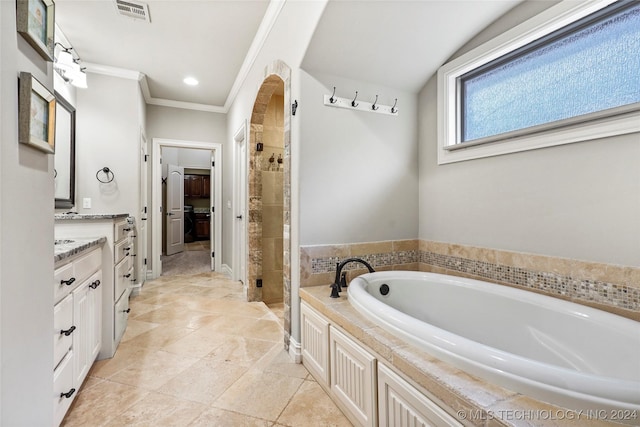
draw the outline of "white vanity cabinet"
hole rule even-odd
[[[129,301],[132,285],[137,278],[134,259],[135,251],[135,226],[128,220],[128,214],[116,214],[112,215],[56,215],[55,228],[56,238],[66,238],[70,239],[82,237],[106,236],[106,242],[103,248],[102,261],[103,269],[102,284],[102,317],[101,336],[102,344],[98,355],[98,359],[112,358],[115,353],[127,325],[129,309]]]
[[[338,400],[344,403],[345,408],[351,415],[351,419],[355,418],[360,426],[377,427],[376,394],[376,359],[346,335],[330,325],[330,366],[331,390]]]
[[[420,427],[463,427],[460,423],[409,383],[383,364],[378,364],[378,413],[380,426],[396,426],[401,427],[405,426]]]
[[[429,397],[427,391],[414,386],[406,379],[386,365],[389,361],[378,357],[371,351],[305,302],[301,300],[301,315],[302,361],[304,365],[354,425],[361,426],[400,427],[463,426]]]
[[[313,375],[316,380],[326,387],[329,388],[329,325],[328,321],[313,311],[304,301],[301,305],[301,318],[302,352],[302,358],[305,366]]]
[[[101,347],[101,335],[102,269],[102,248],[94,247],[56,263],[54,275],[54,317],[53,330],[54,352],[54,381],[53,388],[54,418],[56,426],[60,423],[84,380]]]

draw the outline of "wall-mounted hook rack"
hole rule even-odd
[[[375,113],[398,116],[398,109],[396,108],[397,100],[393,107],[381,104],[377,104],[377,94],[374,103],[362,101],[355,102],[358,95],[356,91],[356,99],[335,97],[335,91],[333,95],[324,95],[324,105],[332,107],[343,108],[354,110],[365,111]]]

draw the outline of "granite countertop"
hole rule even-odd
[[[88,249],[92,247],[104,244],[106,241],[106,237],[88,237],[83,238],[72,238],[56,239],[56,242],[61,242],[54,245],[54,264]]]
[[[93,220],[112,219],[125,218],[130,215],[126,213],[118,214],[80,214],[73,212],[63,213],[55,214],[54,217],[55,220]]]
[[[194,213],[199,214],[206,214],[210,213],[210,208],[194,208]]]
[[[621,426],[604,420],[588,419],[586,415],[552,405],[501,387],[474,376],[436,358],[391,334],[360,314],[349,302],[346,289],[337,300],[330,298],[330,287],[326,285],[300,288],[300,298],[328,319],[330,323],[340,327],[363,345],[380,361],[403,373],[414,382],[429,392],[453,411],[452,415],[464,425],[483,426],[589,426]]]

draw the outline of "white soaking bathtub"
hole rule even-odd
[[[407,271],[390,271],[366,274],[355,278],[348,287],[349,302],[362,314],[389,331],[440,359],[490,382],[555,405],[579,411],[592,417],[640,425],[640,323],[596,309],[530,292],[480,281],[431,273]],[[388,295],[382,295],[380,290],[383,284],[388,285]]]

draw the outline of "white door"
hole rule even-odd
[[[184,251],[184,168],[173,165],[168,165],[167,186],[166,224],[167,235],[166,250],[166,255],[171,255]]]
[[[215,151],[211,151],[210,160],[211,167],[210,172],[210,186],[209,190],[210,198],[210,205],[209,209],[210,211],[210,222],[209,226],[210,232],[211,268],[212,271],[215,271],[215,251],[216,247],[215,242],[216,230],[215,223],[216,225],[215,216],[217,214],[215,204],[216,197],[215,191],[216,187],[215,182]]]
[[[247,244],[246,239],[246,187],[247,183],[246,160],[245,126],[234,137],[235,143],[235,163],[234,167],[235,171],[234,178],[235,183],[234,194],[235,204],[234,208],[235,212],[234,239],[234,255],[235,260],[233,268],[234,275],[234,279],[241,281],[246,284],[246,248]]]
[[[146,138],[141,131],[140,140],[140,153],[141,157],[140,161],[141,165],[140,172],[140,216],[139,227],[137,233],[137,243],[138,247],[137,254],[138,271],[140,284],[145,282],[147,275],[147,249],[148,245],[147,236],[148,230],[147,226],[148,210],[148,191],[147,187],[148,183],[148,146]]]

